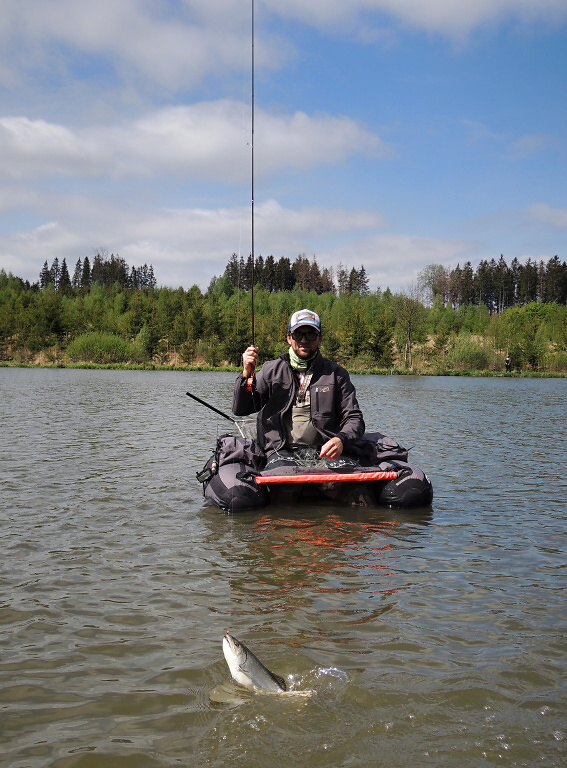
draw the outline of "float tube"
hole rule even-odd
[[[382,506],[404,508],[426,507],[432,503],[433,492],[430,480],[420,468],[407,463],[408,451],[394,440],[379,433],[367,433],[357,444],[351,447],[350,454],[335,460],[318,461],[325,466],[302,466],[286,451],[285,455],[273,454],[268,460],[255,440],[243,436],[223,435],[218,439],[214,452],[196,478],[203,483],[203,491],[206,502],[229,513],[258,509],[282,501],[295,503],[316,497],[354,506]]]

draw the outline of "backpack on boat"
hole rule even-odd
[[[362,438],[350,445],[348,449],[349,454],[357,457],[363,466],[374,466],[379,464],[384,461],[393,460],[397,460],[407,462],[408,456],[408,450],[400,445],[397,441],[378,432],[372,432],[370,433],[365,433]]]
[[[197,476],[198,480],[203,483],[203,493],[208,503],[218,507],[226,512],[237,512],[265,507],[269,501],[269,493],[265,486],[256,485],[249,471],[257,472],[265,466],[265,455],[254,439],[226,434],[218,438],[214,452]]]
[[[432,484],[426,474],[417,466],[407,463],[408,457],[408,450],[400,445],[397,441],[378,432],[365,433],[363,437],[349,448],[349,452],[359,458],[361,465],[366,466],[378,465],[383,471],[394,470],[398,472],[398,478],[382,483],[376,483],[375,488],[375,497],[378,504],[396,508],[411,508],[429,506],[433,498]]]

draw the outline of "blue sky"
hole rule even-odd
[[[432,262],[449,266],[494,258],[567,259],[567,2],[561,0],[311,0],[255,0],[255,255],[316,257],[320,267],[365,266],[372,289],[410,290],[419,271]],[[221,274],[232,253],[250,253],[250,124],[251,0],[3,0],[0,18],[0,268],[35,281],[44,262],[65,257],[71,271],[76,261],[97,252],[117,253],[132,264],[153,263],[159,285],[207,288],[212,276]]]

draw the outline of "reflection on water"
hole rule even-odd
[[[435,487],[434,508],[413,513],[339,508],[329,503],[301,507],[281,506],[231,518],[203,505],[201,489],[194,479],[226,425],[184,395],[188,388],[225,412],[229,408],[233,376],[224,374],[0,369],[2,424],[0,448],[1,545],[0,662],[1,764],[15,768],[136,766],[280,766],[335,766],[562,766],[565,762],[565,675],[564,602],[559,579],[565,572],[565,380],[484,380],[357,376],[356,383],[368,425],[414,446],[411,459],[429,472]],[[316,694],[310,698],[260,697],[233,684],[220,648],[224,630],[231,629],[271,669]],[[211,700],[212,690],[227,689],[227,702]]]
[[[288,509],[271,508],[268,513],[258,514],[249,523],[246,557],[247,567],[243,578],[231,577],[232,598],[246,603],[254,596],[254,603],[260,608],[264,603],[283,612],[294,613],[297,606],[301,606],[306,643],[326,633],[316,627],[330,613],[333,619],[333,631],[336,637],[343,615],[347,627],[369,621],[395,604],[395,593],[407,586],[396,578],[398,550],[403,532],[403,525],[398,518],[403,514],[375,510],[360,512],[349,510],[317,513],[317,508],[311,507],[309,518],[301,516],[290,517]],[[432,512],[428,510],[412,519],[412,528],[417,529],[431,520]],[[416,545],[405,538],[404,548]]]

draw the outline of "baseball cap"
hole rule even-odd
[[[321,322],[319,316],[314,312],[307,309],[302,309],[292,314],[288,326],[288,333],[293,333],[297,328],[307,326],[313,327],[321,334]]]

